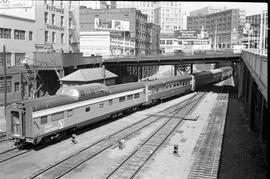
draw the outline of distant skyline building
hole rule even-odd
[[[183,11],[181,6],[181,2],[171,1],[173,2],[163,1],[165,2],[159,1],[117,1],[116,6],[118,8],[135,8],[142,11],[142,13],[147,14],[147,22],[153,23],[161,26],[161,33],[172,33],[176,30],[182,30],[186,29],[186,20],[187,16]]]
[[[141,11],[142,13],[147,15],[147,22],[150,23],[154,23],[154,9],[157,8],[157,2],[155,1],[116,1],[116,7],[119,8],[135,8]]]
[[[207,6],[209,7],[206,7],[192,11],[191,11],[189,16],[199,16],[212,14],[217,13],[228,9],[225,7]]]
[[[116,1],[80,1],[80,6],[86,6],[87,8],[96,9],[115,9],[116,7]]]

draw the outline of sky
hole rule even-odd
[[[187,2],[183,1],[183,3],[181,3],[184,10],[186,10],[188,16],[190,12],[191,11],[196,10],[204,7],[211,6],[215,6],[222,7],[226,6],[228,8],[226,9],[237,8],[242,9],[246,11],[246,15],[250,15],[257,14],[261,13],[263,10],[267,10],[267,3],[259,2],[261,3],[256,2],[252,3],[254,2],[204,2],[200,1],[194,2],[191,1]]]

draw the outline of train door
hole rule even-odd
[[[24,130],[23,132],[24,126],[24,111],[20,110],[16,111],[11,111],[11,130],[12,136],[16,138],[20,138],[24,137]]]

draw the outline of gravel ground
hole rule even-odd
[[[232,178],[243,179],[241,178],[250,179],[262,179],[267,178],[267,172],[262,153],[259,140],[255,133],[248,129],[249,120],[247,120],[246,111],[245,113],[243,105],[237,98],[236,90],[232,90],[229,101],[228,108],[228,113],[226,121],[221,159],[220,172],[218,178],[223,179]]]

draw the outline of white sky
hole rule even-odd
[[[261,13],[263,10],[267,10],[267,3],[260,2],[262,3],[254,2],[255,3],[251,2],[201,2],[203,1],[191,2],[192,1],[187,2],[183,1],[183,3],[181,3],[183,8],[187,13],[188,16],[190,12],[191,11],[196,10],[205,7],[210,6],[227,7],[227,9],[236,8],[242,9],[246,11],[246,15],[250,15],[257,14]]]

